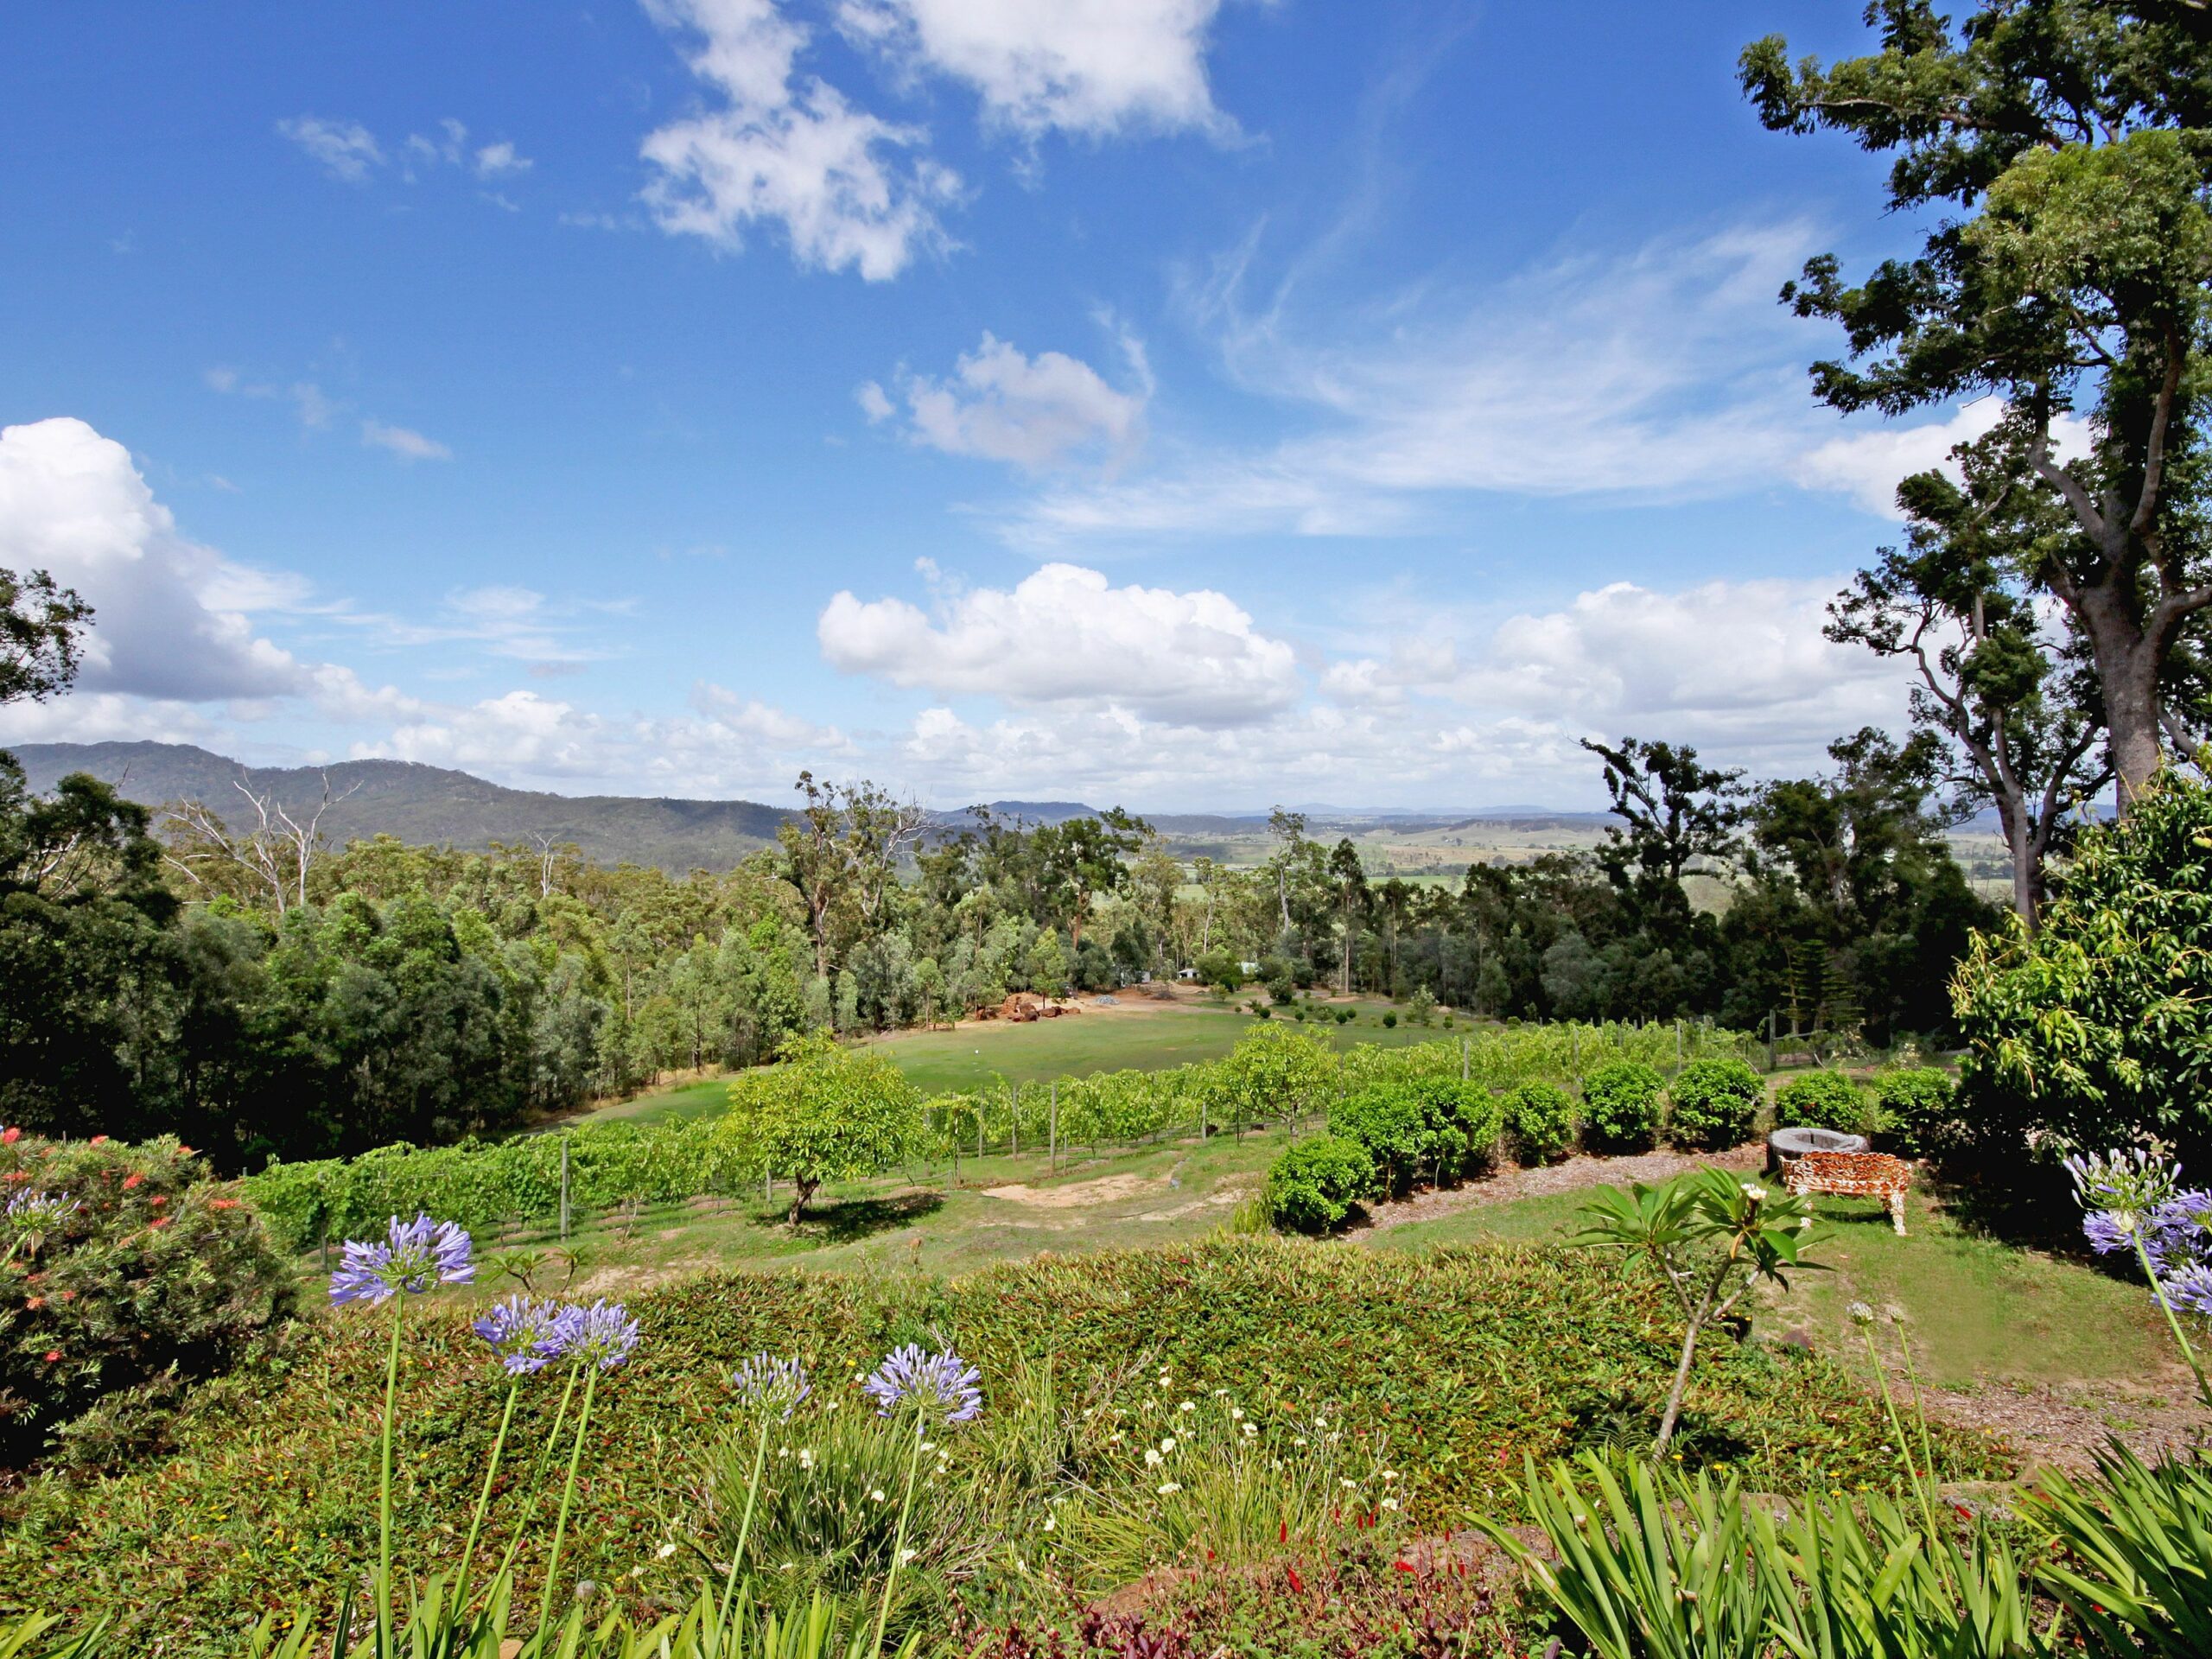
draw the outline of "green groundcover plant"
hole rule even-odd
[[[1796,1500],[1753,1501],[1772,1456],[1702,1465],[1539,1452],[1524,1423],[1519,1482],[1487,1487],[1471,1517],[1526,1573],[1533,1606],[1518,1613],[1443,1569],[1421,1529],[1466,1509],[1422,1499],[1419,1481],[1472,1448],[1431,1441],[1435,1424],[1370,1389],[1356,1415],[1283,1395],[1270,1354],[1250,1389],[1222,1382],[1220,1332],[1179,1360],[1128,1346],[1128,1326],[1091,1318],[1048,1359],[971,1363],[946,1339],[890,1341],[874,1369],[845,1373],[804,1356],[838,1303],[709,1295],[582,1305],[511,1295],[461,1325],[433,1300],[469,1294],[474,1246],[460,1228],[422,1216],[346,1245],[327,1290],[336,1315],[311,1333],[339,1361],[317,1381],[353,1405],[341,1432],[377,1472],[329,1471],[358,1522],[331,1574],[236,1601],[204,1618],[165,1596],[149,1624],[129,1595],[101,1594],[73,1618],[0,1614],[5,1659],[105,1659],[146,1649],[277,1659],[912,1659],[921,1652],[1185,1656],[1209,1651],[1531,1652],[1545,1618],[1602,1659],[1818,1654],[2010,1659],[2200,1654],[2212,1623],[2212,1485],[2196,1460],[2107,1457],[2089,1480],[2053,1478],[2024,1498],[2027,1527],[1937,1503],[1937,1480],[1975,1468],[1921,1415],[1908,1427],[1861,1309],[1880,1397],[1860,1469],[1797,1469]],[[698,1479],[630,1525],[613,1514],[655,1389],[632,1388],[661,1354],[762,1314],[783,1345],[709,1365],[677,1414]],[[1311,1310],[1316,1247],[1253,1243],[1156,1255],[1166,1276],[1122,1288],[1170,1319],[1189,1319],[1169,1287],[1198,1279],[1231,1319],[1263,1287]],[[1755,1254],[1789,1235],[1789,1216],[1754,1192],[1723,1198],[1719,1173],[1676,1184]],[[2075,1172],[2094,1218],[2172,1198],[2158,1171],[2109,1160]],[[1478,1318],[1516,1287],[1493,1272],[1488,1282],[1425,1283],[1382,1318],[1355,1364],[1415,1306]],[[988,1288],[1023,1327],[1066,1301],[1084,1263],[1055,1264],[1033,1285],[1001,1274]],[[963,1316],[954,1286],[943,1303],[882,1302],[842,1338]],[[1105,1613],[1090,1598],[1135,1581],[1166,1584],[1154,1616]],[[467,1378],[445,1395],[413,1373],[449,1343]],[[609,1577],[586,1539],[608,1536],[649,1563]],[[464,1398],[495,1428],[454,1447],[452,1406]],[[1493,1516],[1516,1492],[1548,1548]],[[1787,1392],[1820,1389],[1834,1374],[1808,1360]],[[1459,1409],[1516,1381],[1501,1363]],[[203,1527],[192,1493],[175,1491],[164,1505]],[[447,1479],[429,1474],[434,1447],[456,1455]],[[1847,1389],[1815,1421],[1866,1405]],[[126,1562],[141,1587],[158,1562]],[[1064,1392],[1063,1366],[1088,1380]]]
[[[691,1456],[729,1430],[734,1370],[760,1351],[799,1363],[812,1381],[811,1413],[868,1411],[853,1381],[889,1350],[954,1345],[987,1379],[988,1409],[925,1454],[917,1478],[970,1486],[987,1560],[921,1543],[893,1599],[893,1634],[955,1592],[971,1609],[1038,1601],[1041,1559],[1060,1577],[1094,1582],[1189,1535],[1170,1507],[1208,1489],[1170,1466],[1186,1442],[1170,1420],[1205,1420],[1216,1438],[1251,1421],[1272,1464],[1319,1454],[1315,1430],[1387,1444],[1388,1458],[1347,1468],[1376,1526],[1451,1530],[1469,1509],[1503,1502],[1521,1456],[1570,1453],[1620,1392],[1656,1402],[1676,1372],[1679,1333],[1655,1281],[1581,1255],[1502,1244],[1408,1259],[1265,1236],[1007,1265],[950,1281],[906,1275],[709,1274],[628,1295],[605,1341],[641,1332],[621,1363],[574,1376],[565,1356],[515,1381],[474,1324],[487,1319],[509,1351],[537,1326],[532,1312],[461,1285],[391,1305],[346,1305],[271,1340],[252,1364],[200,1390],[177,1428],[178,1454],[91,1485],[43,1478],[15,1498],[0,1545],[0,1612],[48,1611],[79,1628],[105,1618],[119,1651],[233,1654],[240,1624],[274,1606],[327,1621],[382,1558],[385,1398],[391,1397],[390,1532],[396,1620],[415,1586],[483,1560],[486,1573],[511,1558],[520,1637],[557,1569],[556,1606],[588,1582],[594,1618],[616,1614],[639,1628],[694,1606],[709,1562],[729,1567]],[[1688,1407],[1707,1429],[1694,1448],[1770,1491],[1881,1479],[1890,1429],[1846,1371],[1793,1351],[1709,1339],[1694,1357]],[[1999,1473],[2011,1466],[1998,1447],[1939,1435],[1936,1452],[1948,1476]],[[1255,1528],[1250,1483],[1222,1485],[1211,1503],[1237,1507],[1240,1539]],[[1047,1363],[1061,1382],[1058,1404],[1044,1408],[1035,1376]],[[864,1568],[824,1589],[849,1599]]]

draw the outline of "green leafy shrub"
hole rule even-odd
[[[1910,1157],[1942,1156],[1958,1148],[1965,1141],[1965,1128],[1957,1113],[1957,1090],[1950,1076],[1938,1067],[1910,1067],[1884,1072],[1876,1078],[1873,1087],[1876,1127],[1901,1154]]]
[[[1675,1078],[1669,1089],[1669,1137],[1680,1147],[1719,1150],[1738,1145],[1751,1137],[1765,1096],[1764,1084],[1756,1071],[1738,1058],[1713,1058],[1692,1062]]]
[[[1377,1179],[1374,1162],[1363,1145],[1332,1134],[1298,1141],[1280,1155],[1269,1170],[1262,1194],[1268,1213],[1277,1226],[1297,1231],[1324,1232],[1341,1224],[1359,1199],[1370,1194]]]
[[[1819,1128],[1849,1133],[1865,1133],[1871,1125],[1868,1102],[1865,1092],[1851,1078],[1840,1071],[1821,1071],[1796,1077],[1778,1090],[1776,1103],[1777,1126]]]
[[[1573,1146],[1578,1120],[1573,1097],[1556,1084],[1534,1079],[1519,1085],[1502,1098],[1503,1116],[1516,1154],[1525,1163],[1550,1163],[1564,1156]]]
[[[1328,1134],[1358,1146],[1371,1161],[1385,1192],[1400,1192],[1420,1166],[1429,1160],[1433,1148],[1427,1115],[1419,1096],[1406,1084],[1376,1084],[1354,1092],[1331,1106],[1328,1117]]]
[[[2115,825],[2084,830],[2062,886],[2031,939],[2015,922],[1974,937],[1955,976],[1956,1020],[1967,1046],[1961,1082],[1974,1133],[2012,1166],[2031,1130],[2056,1131],[2085,1148],[2126,1146],[2152,1134],[2168,1141],[2184,1169],[2203,1169],[2212,1159],[2212,998],[2203,941],[2212,935],[2212,786],[2171,771],[2157,776]]]
[[[0,1149],[0,1191],[18,1207],[0,1236],[0,1468],[58,1452],[65,1461],[115,1464],[156,1436],[186,1383],[227,1370],[257,1337],[292,1311],[293,1282],[256,1213],[227,1185],[213,1181],[207,1161],[168,1138],[135,1147],[99,1140],[63,1144],[10,1132]],[[32,1225],[25,1220],[43,1210],[35,1195],[51,1200],[52,1218]]]
[[[1492,1096],[1481,1086],[1446,1077],[1432,1076],[1370,1084],[1335,1103],[1330,1109],[1329,1132],[1359,1143],[1376,1165],[1386,1192],[1400,1192],[1424,1171],[1440,1184],[1490,1159],[1503,1130],[1502,1111]]]
[[[1662,1118],[1665,1083],[1656,1068],[1637,1060],[1612,1062],[1592,1071],[1584,1082],[1584,1123],[1586,1138],[1611,1152],[1648,1150],[1654,1142]]]
[[[1381,1017],[1381,1024],[1386,1028],[1395,1028],[1398,1022],[1398,1016],[1395,1011],[1386,1011]]]
[[[1492,1161],[1504,1131],[1503,1109],[1495,1094],[1478,1083],[1433,1077],[1419,1080],[1411,1085],[1438,1139],[1438,1150],[1447,1154],[1460,1169],[1486,1166]]]

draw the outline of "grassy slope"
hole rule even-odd
[[[917,1085],[931,1093],[976,1088],[997,1078],[1020,1083],[1125,1068],[1155,1070],[1224,1057],[1255,1020],[1250,1014],[1204,1003],[1185,1003],[1134,1010],[1104,1011],[1029,1023],[968,1022],[954,1029],[901,1033],[876,1039],[871,1046],[894,1058]],[[650,1121],[719,1111],[727,1096],[724,1080],[709,1079],[604,1107],[591,1116]],[[1358,1019],[1350,1025],[1324,1027],[1340,1049],[1361,1042],[1392,1047],[1454,1035],[1440,1026],[1383,1027],[1378,1021],[1388,1003],[1357,1001]]]
[[[1872,1201],[1826,1198],[1818,1201],[1828,1237],[1809,1255],[1833,1270],[1804,1274],[1759,1317],[1773,1332],[1801,1329],[1822,1350],[1856,1357],[1860,1340],[1846,1312],[1854,1300],[1902,1317],[1928,1380],[1952,1389],[1987,1382],[2096,1389],[2158,1375],[2172,1365],[2171,1340],[2141,1287],[2084,1263],[2016,1247],[1965,1228],[1953,1213],[1914,1199],[1906,1237],[1896,1236],[1882,1208]],[[1375,1246],[1390,1251],[1421,1251],[1486,1237],[1537,1239],[1572,1231],[1581,1194],[1565,1194],[1481,1208],[1373,1234]]]

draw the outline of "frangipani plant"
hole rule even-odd
[[[1808,1200],[1708,1166],[1656,1188],[1636,1182],[1627,1192],[1605,1187],[1579,1210],[1586,1227],[1568,1241],[1571,1247],[1617,1249],[1646,1262],[1659,1274],[1681,1307],[1686,1325],[1677,1368],[1658,1431],[1656,1448],[1663,1452],[1674,1435],[1698,1344],[1705,1331],[1730,1314],[1756,1284],[1770,1281],[1786,1287],[1789,1269],[1820,1268],[1801,1256],[1815,1224]]]

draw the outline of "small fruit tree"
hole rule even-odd
[[[783,1046],[779,1065],[741,1077],[730,1085],[731,1108],[725,1128],[753,1167],[782,1176],[794,1184],[789,1219],[794,1226],[823,1183],[876,1175],[894,1167],[920,1142],[925,1127],[921,1095],[887,1056],[848,1051],[826,1034],[796,1037]]]
[[[1294,1127],[1301,1118],[1323,1110],[1339,1085],[1340,1070],[1338,1057],[1325,1037],[1288,1027],[1262,1025],[1245,1031],[1230,1054],[1213,1070],[1211,1103],[1217,1120],[1225,1117],[1240,1132],[1246,1127],[1278,1121]]]

